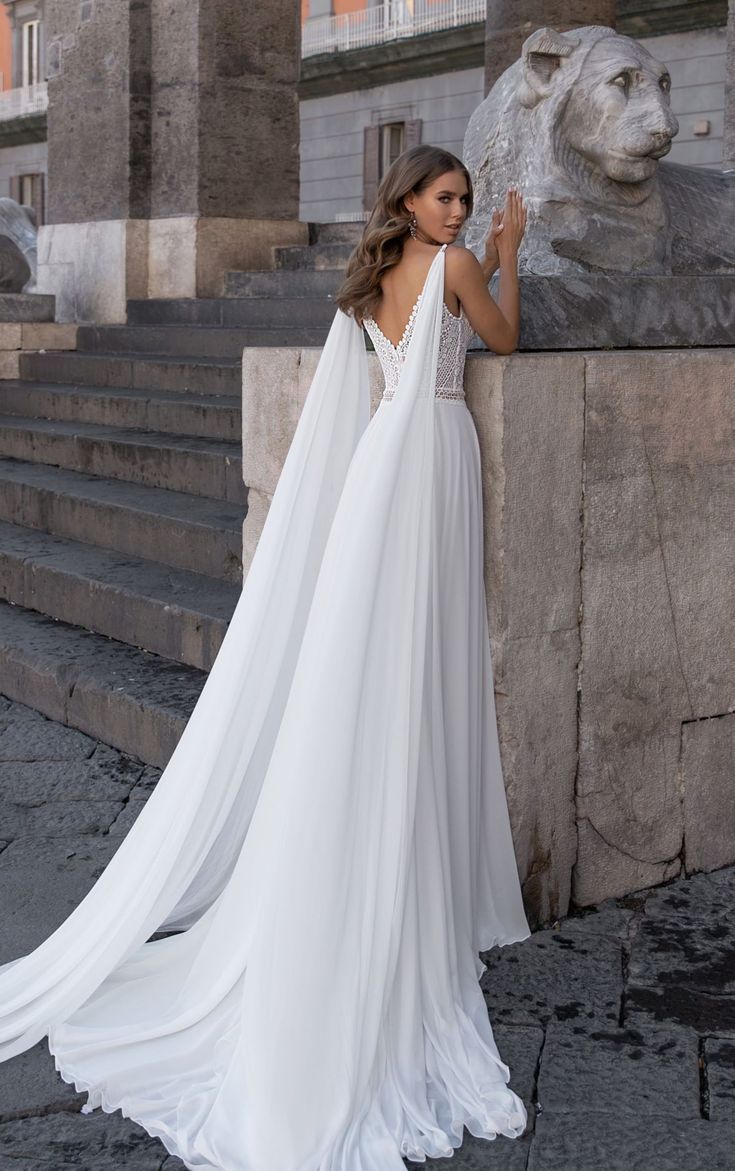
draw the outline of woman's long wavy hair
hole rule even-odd
[[[404,198],[412,192],[417,195],[442,175],[450,171],[459,171],[464,175],[468,187],[467,220],[473,212],[473,191],[470,175],[463,162],[449,151],[428,145],[420,145],[403,152],[390,167],[380,182],[375,205],[358,244],[349,257],[344,278],[333,300],[335,305],[344,312],[352,315],[360,326],[380,302],[382,295],[380,284],[383,274],[398,264],[402,256],[404,243],[408,237],[411,214],[404,205]]]

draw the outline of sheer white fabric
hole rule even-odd
[[[528,937],[500,767],[482,578],[482,523],[477,436],[463,402],[434,404],[443,320],[444,248],[431,263],[393,400],[383,402],[370,422],[364,337],[352,318],[337,311],[241,595],[216,662],[159,784],[103,874],[73,914],[34,952],[0,968],[0,1058],[19,1053],[46,1034],[61,1076],[89,1093],[86,1109],[121,1110],[163,1141],[193,1171],[402,1171],[402,1159],[451,1154],[467,1129],[486,1138],[521,1135],[527,1118],[496,1047],[478,979],[483,970],[477,951]],[[146,943],[153,931],[181,927],[181,933]]]

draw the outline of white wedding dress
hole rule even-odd
[[[397,349],[367,320],[386,379],[386,395],[370,421],[365,338],[353,318],[337,310],[251,568],[219,654],[186,728],[153,794],[95,886],[57,931],[30,954],[0,968],[0,1058],[8,1059],[47,1035],[61,1077],[89,1093],[85,1109],[122,1110],[196,1171],[403,1171],[404,1161],[451,1155],[467,1130],[486,1139],[523,1134],[527,1117],[496,1046],[478,980],[484,969],[477,952],[528,937],[500,764],[483,582],[482,513],[478,442],[461,390],[470,325],[444,306],[444,247],[431,264],[423,291]]]

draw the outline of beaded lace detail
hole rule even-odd
[[[439,399],[465,399],[463,381],[467,346],[474,332],[461,307],[459,316],[455,316],[444,303],[443,307],[435,395]],[[383,400],[393,399],[397,387],[401,368],[406,356],[422,294],[419,294],[397,347],[384,335],[372,317],[365,317],[364,325],[372,341],[381,366],[385,381]]]

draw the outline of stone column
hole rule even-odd
[[[723,146],[723,164],[725,170],[735,170],[735,0],[729,0],[728,9],[727,42],[725,96],[724,137]]]
[[[485,96],[502,73],[519,58],[522,44],[535,29],[546,26],[562,31],[585,25],[604,25],[615,26],[616,0],[488,0],[485,59]]]
[[[152,296],[178,297],[220,295],[226,270],[270,267],[272,245],[308,242],[308,227],[298,222],[300,21],[297,0],[268,0],[267,4],[244,4],[239,0],[80,0],[51,0],[48,7],[49,153],[49,224],[40,231],[39,290],[56,293],[60,319],[124,321],[126,298]]]

